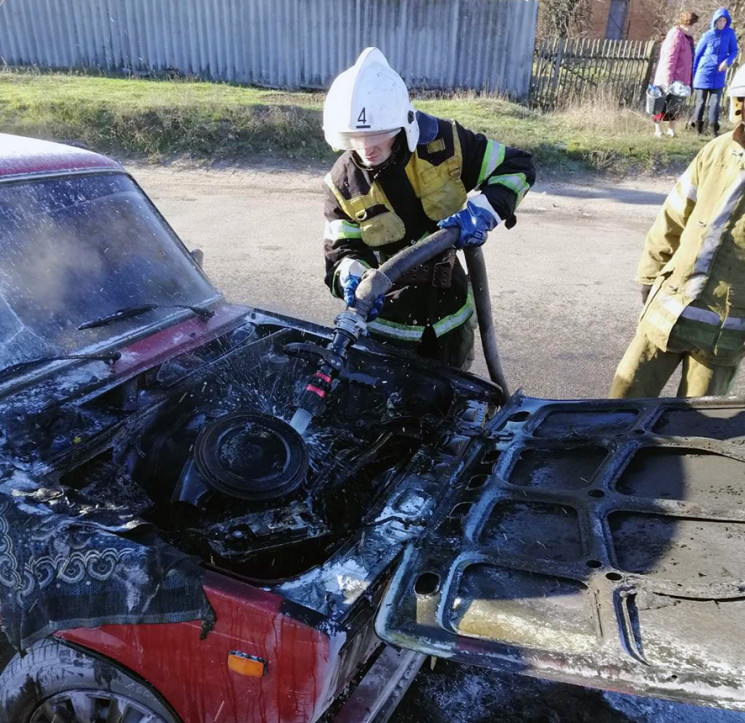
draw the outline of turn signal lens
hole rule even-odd
[[[230,670],[240,675],[250,677],[263,677],[266,671],[267,664],[265,660],[261,658],[236,651],[230,651],[228,658],[228,666]]]

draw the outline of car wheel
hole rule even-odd
[[[0,676],[0,722],[5,723],[105,723],[110,720],[119,723],[179,723],[178,717],[144,684],[131,677],[112,663],[81,651],[55,639],[46,639],[30,648],[24,657],[16,655]]]

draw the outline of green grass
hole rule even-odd
[[[0,130],[55,140],[77,140],[96,150],[157,162],[182,157],[195,159],[243,161],[260,156],[328,162],[335,156],[324,142],[321,129],[322,93],[286,92],[185,80],[148,80],[3,70],[0,74]],[[616,172],[676,170],[690,160],[702,143],[692,134],[684,131],[676,140],[652,138],[652,123],[638,112],[607,109],[609,104],[595,103],[548,115],[502,99],[466,94],[439,98],[428,95],[414,100],[417,107],[432,114],[455,119],[502,142],[532,151],[542,169],[564,170],[570,167]]]
[[[289,93],[201,82],[143,80],[56,74],[41,74],[0,71],[0,127],[3,131],[51,139],[77,140],[96,150],[125,154],[156,161],[177,156],[217,159],[234,158],[239,161],[263,153],[292,158],[332,157],[319,129],[323,97],[310,93]]]

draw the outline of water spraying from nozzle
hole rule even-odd
[[[287,344],[284,352],[301,356],[321,359],[317,370],[309,380],[302,393],[298,407],[289,424],[301,435],[305,433],[313,417],[319,414],[324,406],[326,397],[335,378],[344,365],[348,350],[366,330],[365,320],[354,310],[348,308],[336,318],[334,332],[330,343],[324,348],[314,344],[302,343]]]
[[[312,419],[312,414],[308,411],[302,408],[298,408],[290,421],[290,426],[294,428],[301,436],[305,433]]]

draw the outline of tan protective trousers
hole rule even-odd
[[[713,365],[685,351],[662,351],[638,330],[618,367],[609,394],[611,398],[657,397],[677,367],[682,364],[682,376],[677,393],[677,397],[722,396],[727,394],[737,371],[737,366]]]

